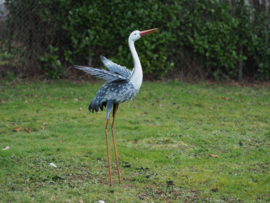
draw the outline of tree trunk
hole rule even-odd
[[[241,82],[242,81],[243,71],[243,62],[241,59],[239,62],[239,67],[238,78],[238,82]],[[242,54],[242,46],[240,49],[240,57]]]

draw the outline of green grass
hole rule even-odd
[[[71,82],[58,81],[56,82],[34,82],[30,84],[6,84],[0,86],[0,147],[10,146],[10,150],[0,150],[0,202],[80,202],[95,202],[102,200],[109,202],[270,202],[270,196],[270,91],[269,87],[242,87],[207,84],[185,84],[177,82],[144,82],[139,94],[132,100],[120,105],[116,118],[115,131],[122,181],[121,186],[117,182],[117,174],[110,129],[110,149],[114,187],[109,186],[105,133],[105,112],[88,113],[88,105],[103,82],[78,84]],[[13,130],[18,126],[22,127],[18,133]],[[57,164],[57,168],[53,168],[49,163]],[[32,128],[29,134],[24,128]]]

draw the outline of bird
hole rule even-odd
[[[128,40],[128,44],[131,52],[134,63],[134,67],[132,71],[122,66],[115,63],[108,59],[103,56],[99,56],[104,65],[107,67],[108,71],[103,69],[74,65],[75,68],[83,71],[88,74],[92,75],[98,78],[105,80],[106,82],[98,91],[95,95],[89,106],[89,111],[96,112],[100,109],[102,112],[104,107],[107,107],[106,116],[107,122],[106,120],[105,132],[106,138],[107,152],[109,171],[110,181],[110,185],[113,186],[111,171],[110,156],[109,152],[108,131],[108,127],[110,115],[111,108],[113,108],[113,119],[111,127],[115,156],[117,168],[119,184],[121,184],[121,178],[118,159],[116,146],[115,142],[114,127],[115,119],[117,111],[119,104],[130,100],[135,97],[138,93],[142,84],[143,78],[143,73],[142,68],[139,57],[136,51],[135,46],[135,41],[139,40],[142,36],[157,32],[158,28],[151,29],[142,31],[136,30],[132,32],[129,36]]]

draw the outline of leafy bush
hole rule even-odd
[[[40,57],[40,60],[44,62],[44,66],[46,71],[45,76],[48,79],[58,79],[62,77],[63,75],[63,70],[61,64],[61,63],[58,58],[58,56],[54,53],[59,50],[57,49],[59,48],[54,48],[54,47],[50,45],[50,51],[49,53],[45,53],[44,55]]]
[[[231,79],[236,78],[238,70],[238,64],[240,61],[244,62],[245,69],[244,72],[247,73],[251,66],[259,66],[257,69],[258,72],[256,76],[258,78],[268,79],[269,75],[261,73],[269,72],[269,64],[270,60],[268,48],[269,46],[269,18],[262,13],[256,17],[254,9],[246,5],[244,1],[240,0],[235,2],[232,6],[226,3],[220,3],[214,0],[204,1],[187,1],[181,12],[183,19],[180,26],[179,25],[180,34],[175,36],[177,40],[175,44],[175,48],[183,46],[187,49],[192,50],[196,57],[202,58],[202,63],[204,67],[206,77],[212,77],[216,79]]]
[[[15,76],[14,73],[9,71],[5,77],[5,80],[10,81],[14,81],[15,80]]]
[[[70,40],[71,44],[68,50],[65,50],[65,59],[71,63],[76,62],[81,59],[86,61],[90,55],[95,55],[95,49],[109,50],[113,50],[110,57],[118,63],[127,65],[128,67],[132,67],[132,58],[127,43],[127,39],[130,33],[134,30],[142,30],[157,27],[163,30],[158,34],[143,38],[139,41],[135,45],[140,57],[142,65],[145,73],[156,71],[157,75],[161,76],[165,74],[168,68],[172,68],[172,64],[166,64],[168,56],[168,46],[174,39],[170,32],[178,26],[167,24],[174,20],[175,16],[170,13],[175,5],[175,1],[168,1],[166,4],[159,1],[151,1],[151,3],[143,1],[124,1],[114,0],[112,1],[90,1],[76,2],[72,7],[68,14],[66,23],[63,26]],[[69,7],[71,1],[61,1],[62,6]]]
[[[176,0],[160,1],[156,0],[146,1],[103,0],[99,1],[67,0],[43,1],[26,0],[7,0],[10,12],[13,16],[13,27],[23,14],[23,9],[16,13],[17,5],[35,5],[39,8],[44,6],[44,9],[32,9],[31,13],[39,23],[30,24],[27,41],[29,50],[33,47],[33,43],[28,43],[37,36],[32,34],[32,27],[39,25],[46,27],[45,34],[38,38],[40,51],[33,51],[29,61],[36,55],[43,56],[43,60],[56,61],[53,55],[47,55],[49,44],[58,49],[57,54],[61,59],[71,64],[89,64],[90,58],[98,59],[100,55],[104,55],[117,63],[133,68],[132,58],[127,43],[128,36],[134,30],[143,30],[153,28],[159,28],[159,33],[144,37],[135,44],[140,57],[144,73],[152,73],[158,78],[165,76],[169,70],[183,70],[183,64],[189,65],[190,59],[185,58],[186,52],[191,54],[191,61],[198,67],[190,66],[189,70],[195,78],[197,68],[203,74],[203,78],[211,77],[217,80],[236,78],[239,71],[243,71],[238,64],[244,64],[243,73],[255,77],[262,80],[269,79],[270,75],[270,41],[269,14],[257,10],[247,5],[244,0],[227,1],[205,0]],[[45,68],[49,78],[60,77],[61,72],[49,67]],[[20,24],[22,28],[28,24]],[[50,40],[46,41],[47,35]],[[252,68],[253,72],[249,73]]]
[[[261,13],[252,23],[250,26],[252,27],[252,31],[253,31],[250,35],[248,39],[248,46],[246,46],[248,56],[251,58],[252,62],[256,64],[257,71],[256,78],[260,80],[269,80],[270,78],[270,33],[269,16],[268,19],[265,13]]]
[[[269,79],[269,67],[270,59],[268,46],[269,48],[269,20],[264,20],[262,24],[257,22],[268,18],[264,15],[255,16],[254,10],[245,4],[242,0],[236,1],[233,6],[213,0],[207,1],[194,0],[190,1],[176,0],[161,2],[157,0],[128,2],[130,1],[113,0],[115,1],[98,1],[78,2],[74,4],[68,14],[67,20],[63,27],[66,31],[71,43],[69,49],[65,51],[66,60],[72,63],[82,60],[86,61],[89,55],[95,56],[97,49],[106,50],[114,50],[110,57],[118,63],[132,67],[132,60],[127,43],[127,37],[131,31],[137,29],[141,30],[156,27],[160,28],[159,33],[140,40],[136,44],[145,73],[150,73],[154,72],[157,77],[161,77],[174,67],[180,69],[177,57],[182,50],[191,50],[195,56],[194,59],[198,58],[202,59],[202,65],[206,77],[212,77],[216,79],[231,79],[236,77],[238,72],[238,64],[240,60],[244,62],[248,59],[253,61],[252,65],[258,66],[257,71],[257,78]],[[65,0],[61,0],[62,6],[68,7],[71,1]],[[249,66],[249,62],[244,65]]]

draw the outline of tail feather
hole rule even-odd
[[[101,110],[102,111],[103,111],[103,107],[106,107],[106,102],[102,102],[104,103],[101,103],[99,107]]]
[[[101,111],[103,111],[103,107],[106,107],[107,103],[108,102],[98,103],[94,102],[94,99],[90,104],[88,110],[89,108],[90,113],[92,111],[93,114],[95,112],[93,111],[98,112],[100,107]]]

